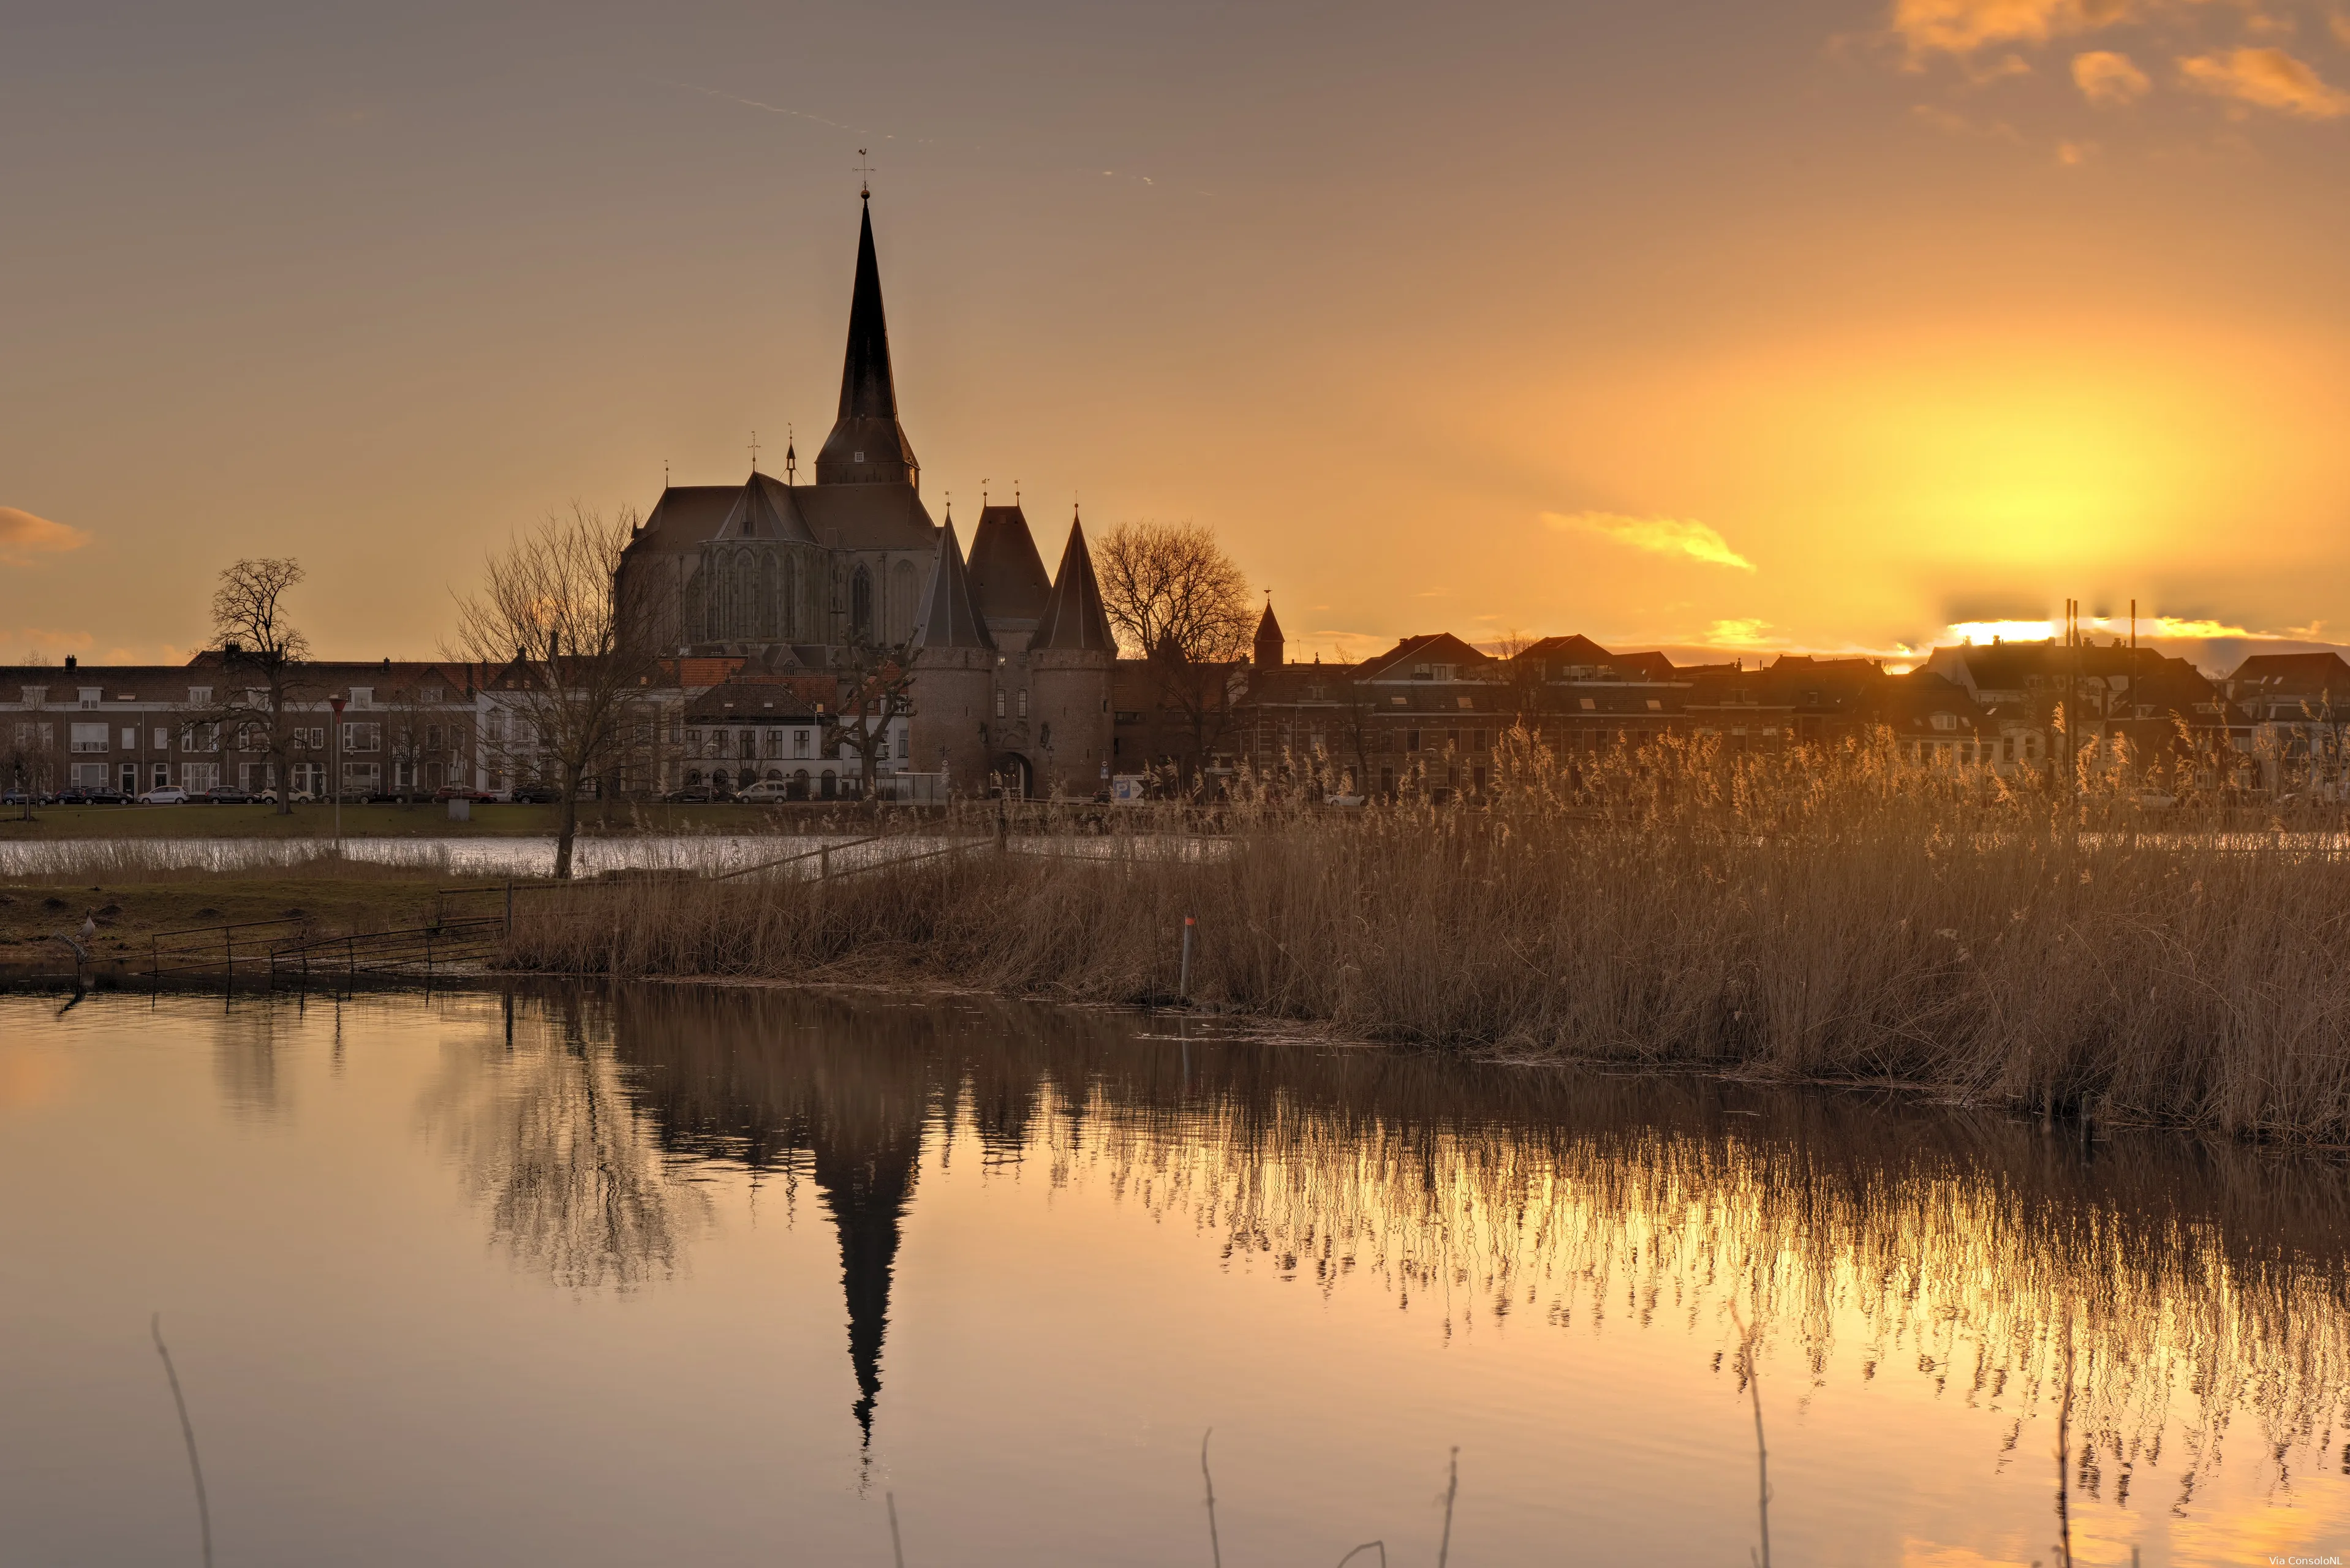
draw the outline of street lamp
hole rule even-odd
[[[343,849],[339,811],[340,805],[341,777],[339,763],[340,736],[340,717],[347,704],[347,697],[329,697],[329,704],[334,715],[333,733],[331,737],[329,789],[334,805],[334,823],[337,859],[342,858]]]

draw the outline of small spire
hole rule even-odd
[[[753,472],[757,472],[759,443],[756,431],[753,429],[749,447]]]
[[[787,423],[787,443],[785,462],[787,485],[793,483],[795,471],[795,446],[791,426]]]

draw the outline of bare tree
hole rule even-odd
[[[35,803],[41,795],[56,791],[59,768],[56,741],[56,726],[53,722],[27,721],[14,723],[5,751],[0,751],[0,778],[21,793],[21,817],[32,821]]]
[[[275,787],[276,814],[291,813],[292,765],[297,753],[306,755],[299,700],[306,686],[302,667],[309,653],[307,638],[288,618],[284,598],[306,576],[296,558],[243,558],[223,571],[213,602],[213,629],[222,639],[224,676],[227,685],[217,717],[242,736],[259,738]]]
[[[506,717],[504,736],[484,743],[502,753],[513,775],[537,774],[555,788],[558,808],[556,877],[570,877],[581,786],[610,763],[623,746],[639,697],[657,667],[643,630],[648,595],[618,570],[638,519],[625,509],[610,522],[576,503],[568,515],[553,515],[488,559],[481,589],[458,600],[458,657],[497,671],[490,682],[491,697]]]
[[[1133,657],[1152,658],[1170,648],[1191,663],[1236,660],[1249,652],[1256,618],[1245,576],[1205,525],[1153,522],[1120,524],[1107,534],[1094,554],[1106,611],[1118,638]]]
[[[877,800],[878,759],[888,743],[895,721],[913,714],[913,663],[910,648],[904,644],[879,647],[859,642],[846,649],[838,666],[841,677],[837,737],[840,744],[859,758],[863,797],[869,805]]]
[[[1539,639],[1527,633],[1513,628],[1502,634],[1489,649],[1500,664],[1499,671],[1512,711],[1520,722],[1530,723],[1541,706],[1544,692],[1544,673],[1539,660],[1527,656]]]
[[[1237,668],[1250,652],[1256,617],[1245,577],[1209,528],[1200,524],[1140,522],[1119,524],[1106,535],[1095,556],[1106,611],[1122,644],[1135,656],[1148,659],[1161,709],[1180,713],[1191,744],[1186,768],[1203,770],[1235,711],[1233,684]]]

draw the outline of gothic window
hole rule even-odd
[[[905,641],[912,634],[917,589],[915,567],[910,560],[899,559],[890,569],[888,610],[888,639],[893,643]]]
[[[775,562],[772,554],[763,554],[758,566],[756,596],[757,612],[754,634],[760,640],[774,640],[775,634],[776,598]]]
[[[799,636],[800,569],[796,557],[788,556],[783,561],[780,597],[780,619],[778,634],[783,640],[794,640]]]
[[[851,581],[849,633],[852,642],[868,642],[872,639],[874,629],[873,580],[869,568],[861,564],[856,569]]]

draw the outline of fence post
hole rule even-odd
[[[1193,916],[1186,915],[1184,919],[1181,957],[1179,984],[1179,999],[1188,1004],[1190,999],[1190,988],[1189,984],[1195,919]]]

